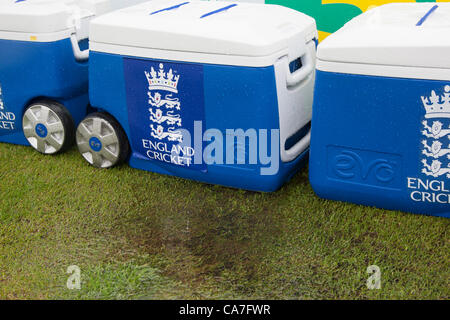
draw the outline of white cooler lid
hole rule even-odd
[[[155,0],[135,6],[112,12],[97,18],[92,21],[90,36],[92,50],[97,50],[98,44],[102,44],[140,48],[145,48],[186,52],[243,56],[266,56],[283,50],[294,51],[317,36],[316,26],[313,18],[294,10],[280,6],[249,3],[217,2],[177,0]]]
[[[134,0],[0,0],[0,32],[13,32],[39,34],[40,33],[51,33],[63,31],[75,27],[78,20],[83,19],[108,12],[115,9],[123,7],[127,5],[131,5],[144,1]]]
[[[0,3],[0,31],[36,33],[50,33],[65,30],[69,28],[69,23],[74,11],[68,4],[75,1],[53,0],[8,0]]]
[[[352,63],[392,66],[400,66],[434,68],[450,68],[450,3],[399,3],[389,4],[374,8],[355,18],[338,31],[324,40],[319,46],[317,55],[320,61]]]

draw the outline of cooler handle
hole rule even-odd
[[[75,33],[70,36],[70,38],[73,50],[74,55],[76,60],[79,61],[84,61],[88,60],[89,56],[89,49],[88,49],[81,51],[78,40]]]
[[[314,71],[314,62],[310,54],[306,53],[304,55],[300,57],[302,63],[302,67],[297,70],[293,73],[292,74],[289,68],[289,60],[286,66],[287,70],[286,74],[286,78],[287,86],[290,87],[296,86],[298,84],[308,76]]]
[[[285,152],[289,159],[295,159],[296,157],[302,153],[309,147],[311,138],[311,128],[308,133],[292,147],[291,148],[287,150],[285,148]]]

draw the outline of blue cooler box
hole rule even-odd
[[[40,152],[47,154],[57,153],[69,146],[75,131],[74,124],[78,124],[87,113],[88,101],[88,57],[87,42],[89,22],[95,16],[124,6],[128,1],[104,0],[22,0],[1,0],[0,5],[0,142],[4,142],[25,145],[31,145]]]
[[[320,197],[402,211],[446,217],[450,216],[450,43],[448,35],[450,28],[450,3],[424,3],[420,4],[391,4],[375,8],[354,19],[319,45],[313,117],[310,165],[310,180],[313,188]]]
[[[309,150],[311,110],[312,106],[317,32],[314,19],[293,10],[282,7],[242,3],[190,1],[153,1],[117,11],[95,19],[92,23],[90,37],[91,54],[90,83],[91,104],[102,112],[87,117],[78,127],[77,142],[82,156],[94,166],[107,168],[125,159],[135,168],[217,184],[253,190],[268,191],[276,190],[300,168]]]

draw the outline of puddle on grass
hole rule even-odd
[[[215,278],[232,286],[256,280],[266,272],[265,266],[280,248],[276,247],[288,222],[280,210],[286,209],[286,196],[296,192],[304,192],[308,187],[307,171],[303,169],[301,173],[295,175],[292,181],[281,190],[273,193],[262,193],[239,190],[150,173],[137,176],[134,185],[130,186],[136,207],[132,208],[121,208],[126,214],[117,223],[117,227],[126,238],[129,245],[142,254],[148,254],[150,265],[162,271],[163,275],[187,283],[201,282],[206,279]],[[246,287],[242,286],[240,293],[246,293]]]
[[[165,274],[181,280],[200,280],[203,276],[214,277],[220,276],[224,271],[238,273],[241,278],[251,279],[266,256],[268,247],[281,232],[277,210],[277,202],[279,197],[277,193],[269,194],[242,191],[221,187],[213,186],[177,179],[178,186],[173,193],[167,193],[167,189],[146,191],[146,193],[140,193],[138,185],[134,190],[138,202],[145,204],[124,223],[134,227],[127,230],[127,236],[133,245],[148,254],[162,256],[165,262],[165,266],[158,266]],[[148,192],[152,192],[152,198],[147,197]]]

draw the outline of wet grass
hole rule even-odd
[[[0,144],[0,298],[124,299],[217,298],[334,299],[338,298],[361,299],[446,299],[450,298],[449,275],[449,219],[401,213],[318,199],[308,184],[306,168],[276,193],[264,194],[213,186],[136,170],[123,166],[110,170],[97,170],[86,165],[74,148],[64,155],[45,157],[25,147]],[[367,266],[377,264],[382,271],[382,289],[370,291],[366,286]],[[68,278],[67,269],[72,264],[81,268],[81,290],[67,290],[66,283]]]

